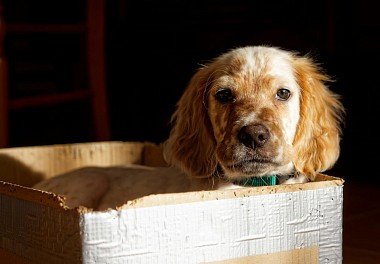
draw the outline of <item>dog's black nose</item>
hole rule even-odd
[[[257,148],[262,147],[268,142],[270,138],[270,134],[268,129],[263,125],[259,124],[253,124],[255,125],[250,125],[242,127],[240,131],[238,133],[238,140],[243,144],[248,147],[253,149]]]

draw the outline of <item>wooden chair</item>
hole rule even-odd
[[[5,147],[9,145],[9,112],[30,107],[40,107],[74,101],[81,100],[90,99],[92,106],[92,115],[96,141],[105,141],[110,139],[110,133],[105,78],[105,60],[104,53],[105,47],[104,43],[105,29],[105,0],[86,0],[86,17],[83,23],[75,24],[10,24],[5,24],[2,14],[6,12],[0,3],[0,147]],[[4,54],[4,39],[8,32],[27,33],[39,32],[54,33],[64,33],[73,32],[85,34],[86,40],[86,64],[88,76],[88,85],[85,89],[66,92],[59,92],[54,94],[40,95],[31,97],[12,99],[9,98],[8,68],[6,54]]]

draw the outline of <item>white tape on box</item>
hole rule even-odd
[[[343,186],[336,186],[319,189],[218,200],[180,204],[126,209],[119,211],[85,213],[81,217],[83,263],[198,263],[225,260],[312,247],[319,246],[319,263],[342,263],[342,216]]]

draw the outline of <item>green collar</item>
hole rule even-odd
[[[249,178],[241,180],[242,181],[236,181],[235,184],[243,186],[272,186],[277,184],[277,176],[275,175],[269,175],[271,176],[253,177]]]

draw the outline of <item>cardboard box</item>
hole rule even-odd
[[[235,190],[194,192],[186,193],[152,195],[127,203],[122,209],[103,212],[92,212],[83,208],[70,209],[66,207],[63,198],[54,194],[28,188],[39,181],[73,169],[89,165],[108,166],[134,163],[152,166],[165,166],[160,147],[149,143],[117,142],[92,143],[4,149],[0,150],[0,223],[0,260],[11,263],[205,263],[342,263],[342,220],[343,180],[319,174],[316,182],[301,184],[243,188]]]

